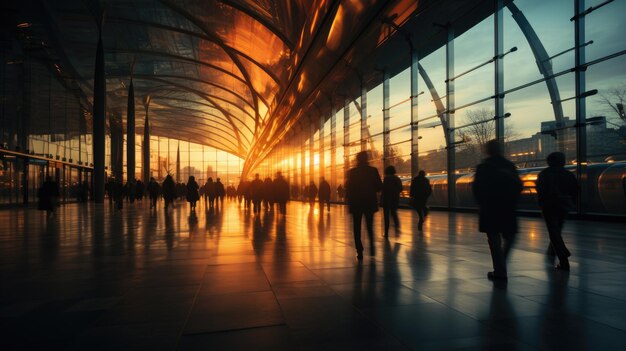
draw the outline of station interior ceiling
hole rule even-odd
[[[262,160],[272,148],[322,116],[328,116],[333,106],[340,107],[346,99],[358,96],[363,88],[369,89],[381,83],[384,71],[392,76],[410,65],[410,46],[422,58],[446,43],[448,26],[452,23],[457,36],[493,13],[493,0],[400,0],[396,1],[266,0],[115,0],[11,1],[3,6],[3,29],[17,31],[27,54],[52,63],[62,81],[80,96],[88,129],[93,95],[95,55],[100,32],[104,48],[107,89],[107,123],[120,125],[125,129],[128,90],[132,79],[136,98],[137,130],[141,130],[147,107],[152,134],[198,143],[226,151],[244,159],[249,169]]]

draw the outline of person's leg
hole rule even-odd
[[[419,218],[418,225],[418,230],[421,231],[423,227],[424,218],[425,216],[424,211],[424,207],[420,206],[418,206],[415,208]]]
[[[389,217],[391,209],[388,207],[383,207],[384,228],[384,237],[388,237],[388,234],[390,223],[389,224],[390,220]]]
[[[571,255],[565,244],[562,237],[562,226],[563,228],[565,214],[559,213],[558,212],[552,213],[549,212],[547,213],[544,212],[544,216],[548,229],[550,240],[551,246],[555,254],[559,259],[559,266],[557,267],[567,270],[569,269],[569,262],[568,257]]]
[[[357,251],[357,257],[362,259],[363,247],[361,239],[361,220],[362,214],[361,212],[353,211],[352,215],[353,219],[353,232],[355,244],[355,247]]]
[[[512,248],[514,246],[516,239],[516,234],[514,233],[502,233],[503,243],[503,249],[502,247],[503,257],[505,261],[507,261]]]
[[[492,259],[493,269],[494,267],[493,275],[497,277],[506,277],[507,275],[506,263],[502,251],[500,234],[496,232],[488,233],[487,234],[488,241]]]
[[[396,234],[399,234],[400,224],[398,215],[397,210],[397,208],[392,208],[391,211],[391,213],[394,223],[395,230]]]
[[[375,244],[374,240],[373,219],[373,212],[366,212],[365,214],[366,226],[369,238],[370,244],[370,252],[371,256],[375,256]]]

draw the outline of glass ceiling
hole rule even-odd
[[[259,162],[298,120],[308,118],[318,121],[326,106],[310,108],[320,100],[341,104],[344,97],[360,93],[359,84],[371,85],[380,75],[376,64],[366,57],[394,35],[396,28],[412,17],[419,19],[420,11],[430,11],[438,6],[445,9],[438,18],[427,18],[422,25],[424,36],[435,37],[441,29],[432,26],[432,21],[444,22],[449,13],[461,12],[463,6],[475,6],[475,2],[469,1],[362,0],[358,1],[297,0],[65,0],[61,1],[43,1],[30,11],[41,11],[49,24],[44,29],[64,58],[84,95],[93,96],[93,75],[100,14],[104,13],[102,36],[104,45],[107,82],[107,110],[110,117],[125,124],[128,86],[132,77],[136,97],[137,131],[141,132],[144,113],[141,102],[150,97],[149,113],[152,134],[199,143],[226,151],[245,159],[247,163]]]

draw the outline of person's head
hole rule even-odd
[[[154,176],[153,178],[152,176],[150,179],[151,182],[154,182],[155,180]]]
[[[325,181],[325,177],[321,176],[320,178],[320,182],[321,182]]]
[[[426,174],[424,170],[420,170],[418,173],[418,177],[425,177],[425,173]]]
[[[213,181],[212,177],[209,177],[208,180],[208,182],[213,182]]]
[[[281,178],[282,176],[282,174],[279,170],[276,174],[276,178]]]
[[[394,175],[396,174],[396,170],[394,166],[389,166],[385,168],[384,173],[386,175]]]
[[[260,179],[260,176],[257,172],[255,175],[255,179]]]
[[[195,181],[195,177],[193,176],[189,176],[189,177],[188,181],[191,182],[191,181]]]
[[[220,182],[220,178],[217,178],[216,181],[219,182]]]
[[[502,154],[501,145],[499,141],[495,139],[488,141],[485,145],[485,151],[487,155],[492,157],[495,156],[499,156]]]
[[[357,153],[356,157],[357,165],[367,165],[369,160],[369,156],[367,151],[362,151],[358,153]]]
[[[554,153],[550,153],[547,157],[547,162],[548,166],[553,167],[563,167],[565,164],[565,154],[561,152],[552,152]]]

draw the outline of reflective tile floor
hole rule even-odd
[[[401,233],[383,240],[379,212],[376,217],[376,258],[366,257],[362,264],[356,262],[348,215],[343,206],[335,205],[324,215],[302,203],[290,203],[286,218],[270,213],[254,216],[233,202],[226,202],[221,211],[207,211],[202,205],[192,217],[186,203],[178,202],[174,209],[150,211],[146,200],[116,212],[105,206],[71,204],[63,206],[52,219],[33,209],[0,210],[0,350],[26,349],[115,350],[434,350],[446,349],[479,350],[623,350],[626,342],[626,231],[623,223],[569,221],[564,236],[573,253],[571,274],[554,272],[544,258],[548,235],[540,218],[521,218],[517,245],[511,256],[509,284],[494,284],[485,278],[491,263],[485,236],[477,232],[476,214],[432,212],[422,234],[416,231],[416,218],[410,210],[400,210]]]

